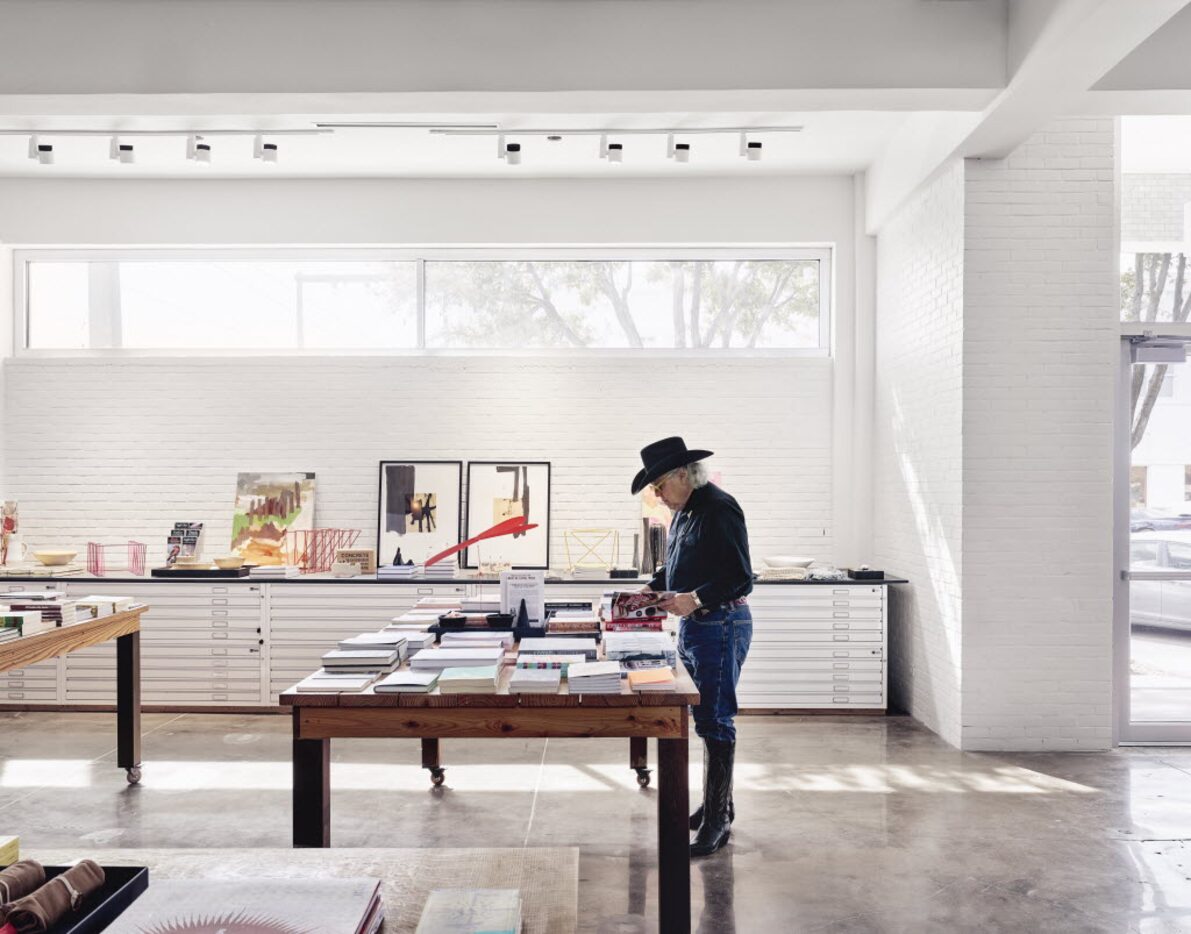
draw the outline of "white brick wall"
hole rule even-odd
[[[963,240],[963,167],[958,161],[949,165],[880,232],[877,243],[876,436],[874,450],[874,554],[877,564],[910,578],[910,587],[892,589],[891,700],[952,743],[959,744],[961,667],[960,577],[962,570],[961,529],[961,427]]]
[[[318,474],[318,525],[361,527],[364,547],[375,542],[377,464],[381,458],[490,459],[507,456],[552,461],[552,557],[563,564],[562,530],[569,527],[613,526],[623,533],[623,560],[629,561],[640,507],[627,490],[644,444],[671,432],[718,453],[710,463],[745,509],[754,555],[797,552],[829,560],[832,546],[831,487],[831,360],[809,358],[691,360],[460,358],[35,360],[4,360],[4,388],[9,400],[0,426],[8,492],[20,501],[26,540],[32,545],[80,548],[91,537],[114,543],[134,536],[151,544],[151,558],[160,559],[166,530],[176,519],[208,522],[211,552],[218,553],[228,540],[236,471],[310,469]]]
[[[966,163],[964,278],[963,713],[962,747],[973,749],[1103,749],[1111,745],[1113,411],[1119,335],[1119,292],[1114,273],[1114,127],[1110,118],[1060,120],[1037,133],[1006,160]]]

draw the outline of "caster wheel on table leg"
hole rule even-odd
[[[126,778],[128,783],[132,785],[140,784],[139,783],[142,777],[142,772],[140,767],[133,767],[126,770]]]
[[[445,780],[445,770],[442,768],[430,768],[431,776],[431,781],[434,786],[441,786]]]
[[[646,769],[637,769],[637,782],[639,786],[643,788],[649,786],[651,781],[650,770]]]

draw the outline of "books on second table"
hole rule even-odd
[[[434,689],[439,677],[439,671],[414,671],[406,669],[402,669],[382,677],[375,685],[373,689],[376,694],[395,693],[426,693]]]
[[[554,694],[558,693],[561,685],[562,670],[558,668],[517,668],[512,672],[509,682],[509,693],[541,693]]]

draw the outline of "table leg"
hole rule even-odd
[[[647,737],[631,737],[630,742],[630,767],[636,771],[638,783],[642,788],[650,785],[650,771],[648,767],[647,744]]]
[[[421,742],[422,762],[422,768],[430,770],[432,784],[436,786],[442,785],[445,779],[445,773],[440,761],[440,742],[438,738],[422,738]]]
[[[689,934],[691,921],[690,888],[688,753],[688,741],[685,736],[678,739],[658,739],[658,764],[659,780],[658,803],[658,895],[659,927],[661,934]],[[684,726],[687,715],[684,709]]]
[[[140,666],[140,632],[136,631],[117,638],[117,766],[126,770],[127,779],[130,784],[139,783],[141,776],[141,689]]]
[[[293,847],[330,847],[330,739],[299,739],[299,724],[300,708],[293,709]]]

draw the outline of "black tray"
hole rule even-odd
[[[148,867],[104,866],[105,880],[100,889],[85,898],[79,911],[73,912],[47,930],[47,934],[98,934],[104,930],[147,889],[149,882]],[[66,871],[70,866],[45,866],[47,881]]]
[[[197,579],[210,578],[214,579],[225,578],[243,578],[248,576],[252,566],[246,565],[239,568],[228,569],[212,568],[173,568],[169,567],[153,568],[150,576],[164,578]]]
[[[852,580],[883,580],[885,576],[884,572],[880,570],[875,570],[845,569],[845,571]]]

